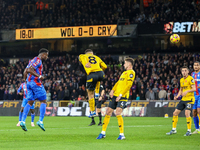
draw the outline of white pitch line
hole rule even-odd
[[[155,127],[168,126],[166,125],[135,125],[131,126],[125,126],[125,128],[138,128],[151,127]],[[81,129],[86,128],[84,129],[90,128],[92,127],[77,127],[75,128],[45,128],[47,129],[51,129],[49,130],[56,129],[67,129],[65,130],[70,129],[70,130],[73,129],[77,129],[77,128]],[[21,130],[20,126],[19,129],[8,129],[0,130],[1,131],[17,131]],[[29,130],[27,131],[31,130],[37,130],[40,128],[34,129],[33,128],[33,127],[27,129]],[[110,128],[118,128],[118,126],[107,126]]]

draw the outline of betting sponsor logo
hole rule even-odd
[[[193,33],[200,32],[200,22],[169,22],[165,24],[164,25],[164,30],[166,34],[179,33]]]

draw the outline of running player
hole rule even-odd
[[[110,100],[109,105],[107,110],[106,115],[103,122],[102,131],[97,138],[98,139],[100,139],[105,138],[107,126],[108,126],[112,113],[116,108],[116,115],[118,122],[120,133],[119,138],[118,136],[117,140],[121,140],[125,139],[124,132],[124,125],[122,115],[121,115],[124,108],[126,107],[129,96],[129,92],[134,80],[135,76],[135,71],[132,69],[133,67],[134,60],[131,58],[126,58],[125,60],[124,67],[126,71],[123,72],[118,81],[114,86],[109,94],[111,99]]]
[[[185,135],[183,136],[190,136],[191,134],[191,126],[192,120],[190,116],[191,111],[195,100],[194,93],[196,89],[195,87],[195,83],[193,78],[189,75],[189,71],[188,67],[185,67],[185,66],[181,68],[181,71],[183,78],[180,79],[180,89],[178,95],[173,99],[177,100],[177,98],[181,95],[182,95],[182,99],[181,100],[177,106],[174,112],[173,113],[172,128],[173,129],[169,132],[165,134],[170,135],[177,133],[176,128],[176,127],[178,120],[178,116],[182,110],[183,111],[185,108],[185,113],[187,124],[187,129],[188,129]]]
[[[193,108],[193,118],[196,130],[191,134],[198,134],[200,133],[199,128],[199,119],[198,115],[200,114],[200,94],[199,96],[200,92],[200,62],[196,61],[195,63],[194,61],[193,69],[194,67],[194,72],[192,73],[192,77],[193,77],[195,81],[196,91],[194,93],[195,98],[195,102]]]
[[[46,92],[43,85],[42,84],[41,80],[45,79],[44,78],[42,75],[43,65],[42,66],[42,61],[47,60],[49,51],[47,49],[43,48],[41,50],[40,48],[39,54],[38,56],[33,58],[29,63],[27,67],[24,72],[25,76],[28,74],[26,81],[27,81],[27,92],[28,90],[27,98],[28,102],[25,107],[24,110],[23,114],[22,121],[20,124],[20,125],[24,131],[27,131],[26,124],[25,126],[25,121],[27,117],[29,111],[34,102],[35,99],[37,99],[41,102],[40,109],[40,115],[39,120],[37,123],[38,126],[44,131],[45,131],[43,121],[46,109]]]
[[[105,91],[103,85],[100,85],[100,81],[98,81],[96,85],[95,92],[95,106],[97,107],[97,111],[99,119],[99,123],[98,126],[102,126],[102,119],[101,110],[101,106],[103,103],[103,98]],[[94,120],[94,117],[90,117],[92,118],[92,122],[88,125],[91,126],[96,124]]]
[[[27,86],[26,82],[23,82],[20,86],[17,91],[18,94],[23,95],[23,99],[21,107],[19,114],[19,121],[17,125],[18,126],[20,126],[21,118],[22,120],[23,111],[25,106],[28,102],[27,97]],[[34,120],[35,116],[34,109],[35,101],[34,103],[31,107],[30,109],[31,113],[31,126],[34,126],[32,127],[36,126],[34,124]],[[21,91],[23,88],[23,94]]]
[[[84,54],[79,55],[79,60],[82,64],[87,74],[86,88],[87,88],[88,95],[89,101],[88,99],[90,110],[91,111],[89,117],[95,116],[96,115],[95,108],[94,92],[96,85],[97,82],[103,80],[104,76],[105,76],[103,71],[107,68],[107,66],[98,56],[94,55],[92,50],[91,49],[87,49]]]

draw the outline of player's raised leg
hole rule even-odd
[[[94,90],[91,90],[87,89],[88,95],[88,97],[89,101],[88,99],[90,109],[90,113],[89,117],[95,116],[96,114],[95,109],[95,105],[94,94]]]
[[[21,126],[20,125],[22,118],[24,106],[23,108],[22,106],[19,112],[19,123],[18,121],[17,126]]]
[[[46,100],[42,100],[44,101],[41,101],[40,109],[40,113],[39,122],[38,120],[37,124],[43,131],[45,131],[44,124],[43,125],[43,120],[45,115],[46,109]]]
[[[25,122],[29,111],[34,102],[34,100],[32,101],[28,101],[28,102],[24,108],[22,120],[20,124],[21,128],[25,131],[27,131],[26,125]]]
[[[103,122],[102,130],[98,137],[95,139],[101,139],[106,137],[106,130],[110,120],[111,114],[112,116],[113,109],[109,107],[108,108],[106,112],[106,115]]]
[[[176,134],[177,133],[176,128],[178,120],[178,115],[180,114],[181,110],[175,109],[175,111],[173,113],[172,126],[172,130],[169,132],[165,134],[169,135]]]

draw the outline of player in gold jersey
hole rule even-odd
[[[95,108],[94,92],[96,85],[98,81],[102,81],[105,76],[103,71],[107,68],[107,66],[98,56],[94,55],[92,50],[91,49],[87,49],[84,54],[79,55],[79,60],[82,64],[87,74],[86,88],[87,88],[90,110],[91,111],[89,117],[96,115]]]
[[[180,79],[180,90],[178,94],[175,98],[176,101],[178,97],[182,95],[182,99],[181,100],[177,106],[174,112],[173,113],[172,128],[173,129],[169,132],[165,134],[170,135],[177,133],[176,128],[176,127],[178,120],[178,116],[182,110],[183,111],[185,108],[185,113],[187,124],[187,129],[188,129],[185,135],[183,136],[190,136],[191,134],[191,126],[192,120],[190,114],[192,110],[194,102],[195,102],[194,92],[196,89],[194,79],[189,75],[189,71],[188,67],[183,67],[182,66],[181,71],[183,78]]]
[[[107,110],[106,115],[103,122],[102,131],[97,138],[98,139],[100,139],[105,138],[106,130],[110,120],[110,118],[114,110],[115,108],[116,110],[116,115],[118,122],[120,133],[119,138],[118,136],[117,140],[121,140],[125,139],[124,132],[124,125],[122,115],[121,115],[123,110],[126,106],[129,96],[129,92],[134,80],[135,76],[135,71],[132,69],[133,67],[134,60],[131,58],[126,58],[125,60],[124,67],[126,71],[125,71],[121,74],[120,78],[116,84],[115,84],[110,93],[110,100],[109,105]]]

